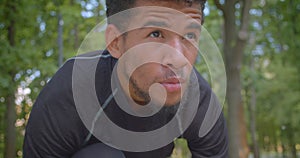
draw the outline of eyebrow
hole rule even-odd
[[[142,28],[147,27],[160,27],[165,28],[170,26],[166,23],[162,21],[149,21],[145,23]],[[194,22],[191,23],[184,28],[189,29],[194,29],[201,30],[202,25],[198,23]]]
[[[144,27],[168,27],[168,24],[162,21],[149,21],[142,26]]]
[[[190,23],[187,27],[186,25],[186,29],[197,29],[201,30],[201,26],[202,27],[200,24],[193,22],[194,23]]]

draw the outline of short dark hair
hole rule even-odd
[[[109,17],[122,11],[133,8],[137,0],[106,0],[106,8],[107,8],[106,12],[106,16]],[[191,6],[193,2],[200,4],[201,8],[202,24],[204,21],[204,16],[203,12],[205,7],[205,4],[207,0],[169,0],[171,1],[175,1],[179,2],[182,1],[186,3]],[[118,27],[120,27],[120,21],[117,23],[116,23],[112,21],[108,18],[108,23],[110,24],[114,24]],[[158,1],[160,1],[159,0],[155,0]],[[161,0],[162,1],[164,0]]]

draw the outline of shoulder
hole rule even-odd
[[[78,61],[86,60],[93,60],[97,59],[95,60],[103,59],[110,60],[108,59],[113,60],[117,60],[113,57],[112,57],[110,53],[106,50],[99,50],[97,51],[89,52],[82,54],[80,54],[67,60],[66,63],[68,63],[70,61],[80,60]]]
[[[38,155],[50,155],[60,157],[70,155],[77,150],[81,146],[88,131],[82,121],[78,114],[74,99],[74,78],[74,72],[80,72],[82,77],[84,72],[88,72],[94,64],[97,66],[100,58],[107,59],[102,61],[107,63],[110,59],[111,61],[109,53],[101,51],[96,51],[77,56],[69,59],[58,70],[49,81],[40,93],[34,104],[26,130],[24,145],[24,150],[25,154],[36,153]],[[85,79],[90,77],[84,76],[87,78],[79,78],[81,79]]]

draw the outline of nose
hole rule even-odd
[[[188,60],[186,58],[184,54],[185,54],[186,49],[183,43],[182,42],[180,37],[176,37],[168,41],[167,43],[169,47],[164,47],[163,54],[164,54],[162,64],[167,66],[173,69],[180,69],[187,65],[188,64]]]

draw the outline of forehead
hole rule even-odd
[[[197,2],[191,3],[186,2],[186,0],[136,0],[134,7],[144,7],[148,6],[157,7],[164,7],[179,11],[180,12],[187,14],[193,13],[194,14],[198,14],[201,18],[202,14],[202,11],[200,3],[195,3]],[[190,5],[191,4],[193,5]]]
[[[172,7],[176,6],[175,5],[179,7],[182,6],[186,6],[193,7],[190,5],[199,5],[199,2],[192,0],[136,0],[135,5],[136,6],[144,6],[148,5],[148,6],[150,5],[163,6],[163,5],[167,7],[167,6]]]
[[[142,0],[137,0],[134,8],[130,9],[130,16],[127,17],[127,31],[147,27],[161,27],[165,28],[170,29],[176,32],[192,24],[192,26],[201,26],[201,11],[200,4],[194,4],[190,6],[181,1],[174,1],[176,0],[168,1],[157,1],[150,0],[146,1]],[[196,27],[188,27],[191,28],[198,28]]]
[[[134,5],[135,7],[146,6],[158,6],[167,7],[175,9],[180,9],[186,7],[200,9],[201,11],[201,6],[199,2],[196,2],[192,0],[136,0],[135,4]]]

